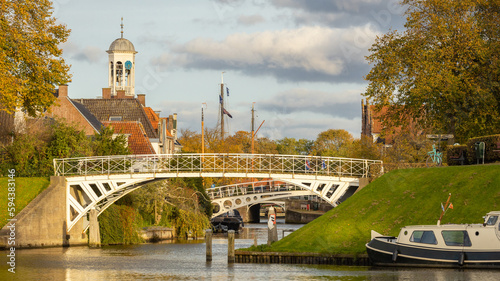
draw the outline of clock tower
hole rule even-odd
[[[123,37],[123,19],[122,17],[121,30],[121,37],[113,41],[107,51],[109,55],[108,74],[109,87],[111,91],[111,98],[117,98],[117,91],[124,91],[126,98],[133,98],[135,94],[135,56],[136,52],[133,44],[128,40]]]

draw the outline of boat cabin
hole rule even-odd
[[[403,244],[423,247],[440,248],[458,248],[485,249],[500,248],[500,211],[489,212],[485,217],[484,224],[456,224],[434,225],[429,225],[407,226],[401,229],[399,236],[397,238],[397,244]]]

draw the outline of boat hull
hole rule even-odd
[[[404,266],[427,267],[450,267],[473,268],[500,268],[500,251],[493,250],[489,251],[479,251],[469,250],[462,248],[453,250],[419,246],[408,245],[396,243],[394,239],[379,237],[371,240],[366,246],[367,252],[372,263],[378,266]]]

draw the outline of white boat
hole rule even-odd
[[[372,240],[365,245],[372,264],[382,266],[410,266],[441,267],[488,268],[495,267],[500,268],[500,210],[487,213],[483,224],[461,224],[429,225],[407,226],[401,229],[398,237],[384,236],[372,230]]]

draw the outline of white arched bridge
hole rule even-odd
[[[81,219],[85,219],[90,210],[95,208],[99,214],[120,198],[147,183],[157,180],[180,177],[212,177],[272,179],[283,183],[280,190],[262,190],[258,191],[240,186],[215,188],[207,190],[214,203],[221,206],[219,213],[250,204],[254,204],[266,196],[274,199],[299,195],[299,189],[308,194],[316,194],[334,206],[350,186],[359,186],[359,179],[373,176],[382,172],[382,162],[378,160],[352,159],[346,158],[291,155],[245,154],[167,154],[165,155],[141,155],[109,156],[54,159],[55,176],[66,176],[67,225],[68,231]],[[227,191],[226,196],[222,197],[215,193],[222,194]]]

